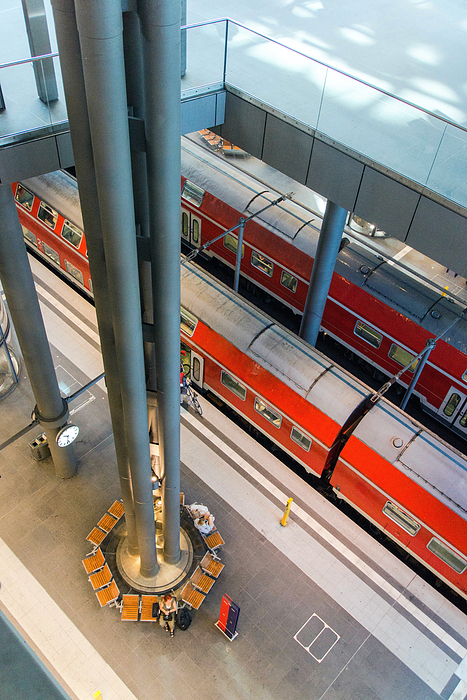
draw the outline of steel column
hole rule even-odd
[[[311,345],[315,347],[319,331],[340,244],[348,212],[343,208],[328,200],[321,230],[306,301],[299,333],[301,337]]]
[[[118,376],[118,370],[110,300],[102,235],[89,124],[81,59],[81,54],[73,0],[53,0],[54,17],[69,121],[82,210],[98,325],[112,425],[121,492],[125,510],[125,518],[130,553],[137,554],[138,546],[131,480],[127,453],[121,394]]]
[[[237,244],[236,260],[234,282],[234,291],[238,293],[240,275],[240,271],[242,255],[243,239],[245,223],[245,218],[239,218],[239,226]]]
[[[76,459],[73,445],[61,449],[56,443],[56,437],[61,427],[67,424],[68,412],[68,404],[61,396],[31,271],[21,228],[12,191],[9,184],[0,185],[0,274],[10,313],[21,349],[36,403],[36,414],[46,433],[57,477],[69,478],[76,474]]]
[[[181,178],[180,151],[181,116],[180,97],[181,46],[180,27],[181,8],[179,0],[140,0],[138,7],[141,25],[145,71],[146,108],[145,125],[149,199],[153,297],[159,418],[163,493],[164,557],[169,564],[176,563],[180,557],[180,388],[179,384],[180,336],[180,185]]]
[[[45,55],[51,53],[51,49],[45,8],[43,0],[22,0],[23,11],[29,44],[32,57]],[[53,58],[49,58],[33,62],[33,67],[36,83],[38,95],[41,101],[47,104],[58,99],[58,92],[53,62]]]
[[[140,560],[141,577],[153,578],[158,570],[155,542],[155,532],[148,430],[140,300],[139,291],[135,225],[123,50],[121,6],[112,0],[75,0],[75,6],[80,43],[90,126],[108,281],[111,303],[128,454],[132,481]]]

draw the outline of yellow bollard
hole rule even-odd
[[[293,498],[289,498],[287,501],[286,507],[282,518],[280,522],[281,525],[284,526],[287,524],[288,517],[290,512],[291,505],[293,501]]]
[[[95,700],[102,700],[102,696],[100,691],[98,689],[97,691],[93,693],[93,697],[97,699]]]

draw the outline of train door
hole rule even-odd
[[[181,238],[187,243],[196,248],[201,245],[201,219],[188,210],[181,207]]]
[[[181,364],[184,373],[192,383],[201,389],[203,388],[203,381],[204,361],[203,357],[198,354],[189,347],[185,343],[181,342]]]
[[[467,394],[462,393],[455,387],[451,387],[442,403],[440,408],[438,411],[439,415],[456,430],[467,434]]]

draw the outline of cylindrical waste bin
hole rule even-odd
[[[45,433],[43,433],[37,437],[29,443],[33,459],[37,461],[43,460],[51,455],[50,449],[48,443]]]

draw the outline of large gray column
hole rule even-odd
[[[340,244],[348,212],[334,203],[328,200],[319,239],[317,251],[313,266],[311,278],[300,328],[299,335],[307,341],[310,345],[315,346],[319,331]]]
[[[140,300],[139,291],[136,242],[123,51],[121,7],[113,0],[74,0],[79,34],[100,210],[120,383],[129,462],[131,472],[140,558],[140,575],[151,579],[158,571],[157,563],[147,415]]]
[[[180,398],[179,375],[180,349],[180,221],[181,150],[180,83],[181,58],[180,20],[181,14],[180,0],[142,0],[138,3],[143,39],[143,51],[145,67],[146,108],[145,125],[149,199],[153,297],[159,418],[163,492],[164,555],[166,562],[175,563],[180,559]]]
[[[44,3],[43,0],[22,0],[23,11],[27,33],[31,54],[32,57],[46,55],[51,53],[51,48]],[[47,104],[58,99],[58,93],[53,62],[52,58],[33,62],[33,66],[38,94],[41,101]]]
[[[125,514],[129,554],[137,554],[138,546],[131,480],[126,444],[125,430],[112,319],[112,314],[100,220],[98,200],[91,141],[78,34],[73,0],[53,0],[54,17],[69,121],[87,245],[87,251],[92,278],[93,292],[101,345],[116,454],[117,465]]]
[[[55,468],[56,475],[62,478],[71,478],[76,472],[76,461],[73,445],[61,449],[56,443],[56,437],[61,427],[66,424],[68,416],[68,404],[61,396],[31,271],[10,184],[0,185],[0,276],[36,402],[36,415],[45,430]]]

